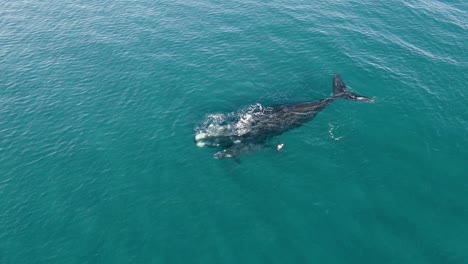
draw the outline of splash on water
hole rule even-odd
[[[226,114],[222,113],[217,113],[207,114],[205,118],[201,124],[195,127],[195,140],[200,147],[207,145],[212,146],[220,146],[220,141],[210,141],[209,138],[223,138],[233,143],[237,143],[237,138],[242,136],[251,131],[257,117],[264,115],[265,110],[269,110],[260,104],[258,103],[246,107],[236,112],[231,112]]]
[[[344,137],[342,136],[336,136],[334,133],[335,129],[335,126],[334,125],[329,123],[329,129],[328,133],[331,139],[332,138],[334,140],[338,141],[342,139]],[[338,129],[341,126],[337,126],[336,128]]]

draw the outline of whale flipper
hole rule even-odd
[[[226,149],[220,151],[214,154],[214,158],[216,159],[231,158],[238,163],[240,163],[239,156],[247,154],[261,150],[265,148],[264,142],[260,142],[256,143],[239,143],[232,146]]]

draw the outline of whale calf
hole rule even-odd
[[[238,115],[227,117],[223,115],[215,116],[201,128],[196,129],[195,142],[199,147],[207,146],[221,148],[222,150],[214,154],[215,159],[231,158],[239,162],[238,156],[255,151],[262,148],[268,140],[285,132],[298,127],[314,118],[318,113],[335,100],[340,99],[345,99],[357,101],[373,102],[372,98],[359,95],[349,91],[339,74],[334,74],[333,81],[333,96],[316,101],[295,103],[266,107],[266,108],[258,104],[251,106],[248,110]]]

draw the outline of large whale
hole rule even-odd
[[[288,104],[273,106],[264,108],[260,107],[255,111],[243,114],[233,120],[219,124],[211,124],[205,127],[198,129],[195,136],[195,143],[200,147],[205,146],[222,148],[222,150],[214,154],[214,158],[218,159],[227,158],[232,158],[238,162],[238,156],[258,150],[270,139],[287,131],[298,127],[314,118],[318,113],[331,103],[337,99],[347,99],[357,101],[374,102],[371,98],[359,95],[348,90],[345,84],[342,80],[339,74],[334,74],[333,83],[333,96],[317,101]]]

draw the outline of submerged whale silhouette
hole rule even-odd
[[[335,74],[333,80],[333,96],[317,101],[288,104],[262,108],[258,111],[243,116],[234,122],[216,126],[211,125],[210,127],[198,130],[195,136],[195,141],[198,146],[218,147],[224,149],[214,154],[214,158],[218,159],[227,158],[232,158],[237,162],[239,162],[238,156],[258,150],[271,138],[280,135],[289,130],[296,128],[309,121],[314,117],[329,104],[339,98],[360,101],[373,102],[373,99],[350,92],[341,78],[339,74]]]

